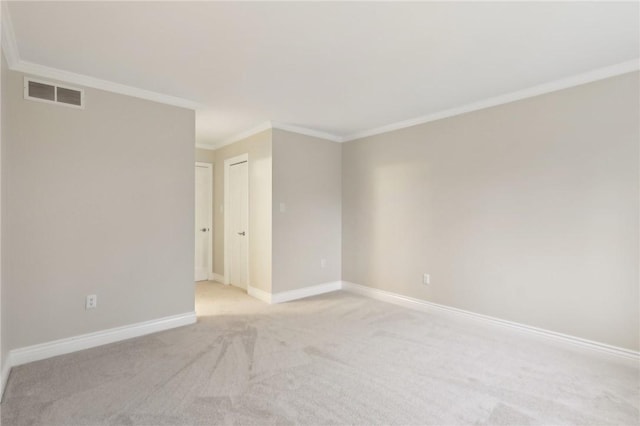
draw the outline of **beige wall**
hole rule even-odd
[[[215,162],[215,152],[212,150],[204,149],[200,148],[196,148],[195,151],[195,160],[196,162],[200,162],[214,164]]]
[[[2,168],[4,144],[7,126],[6,113],[7,109],[6,104],[7,97],[4,89],[7,85],[6,81],[8,68],[6,60],[4,56],[4,52],[0,48],[0,60],[1,64],[0,69],[0,260],[2,257],[2,230],[4,226],[4,209],[6,204],[3,202],[4,194],[2,174]],[[7,346],[5,341],[7,334],[6,329],[7,323],[5,319],[6,307],[6,297],[3,296],[3,277],[2,262],[0,262],[0,372],[4,370],[4,366],[7,359]],[[0,383],[0,398],[2,395],[4,383]],[[2,379],[0,374],[0,380]]]
[[[275,293],[333,281],[340,280],[340,233],[341,171],[340,165],[341,147],[337,143],[279,130],[268,130],[215,151],[214,178],[214,272],[224,276],[224,160],[246,153],[249,155],[250,214],[249,222],[249,243],[250,285],[270,293]],[[284,202],[288,205],[286,214],[280,213],[279,202]],[[327,267],[321,268],[320,259],[327,259]]]
[[[281,292],[339,280],[341,276],[341,145],[334,142],[281,130],[273,130],[273,293]],[[280,203],[285,203],[285,212],[280,212]],[[326,259],[326,267],[321,267],[321,259]]]
[[[635,350],[639,350],[639,94],[638,73],[633,73],[509,104],[346,143],[343,147],[343,279],[349,281],[476,312]],[[422,272],[431,273],[431,286],[422,285]]]
[[[215,151],[214,180],[214,272],[225,276],[224,265],[224,160],[243,154],[248,154],[249,162],[249,246],[249,285],[268,292],[271,291],[272,229],[271,217],[272,201],[272,134],[270,129],[224,147]]]
[[[2,199],[6,206],[3,216],[3,299],[10,300],[6,314],[10,327],[7,338],[10,349],[186,312],[194,310],[194,111],[92,89],[86,89],[86,109],[82,110],[23,100],[23,73],[8,72],[8,85],[3,87],[3,95],[8,97],[7,119],[8,133],[4,143],[2,178],[5,188]],[[85,311],[85,296],[89,294],[98,294],[98,308]]]

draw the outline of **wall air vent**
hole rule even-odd
[[[76,108],[84,108],[84,90],[35,79],[28,77],[24,77],[24,97],[25,99],[68,106]]]

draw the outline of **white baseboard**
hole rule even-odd
[[[640,352],[635,351],[577,337],[532,326],[489,316],[406,296],[349,282],[342,280],[342,289],[354,293],[378,300],[391,303],[412,309],[428,312],[438,311],[456,315],[483,322],[510,328],[519,331],[546,337],[557,341],[574,345],[591,350],[602,352],[634,360],[640,360]]]
[[[253,297],[266,303],[271,304],[272,302],[272,297],[271,293],[265,291],[257,288],[250,285],[248,285],[247,288],[247,293],[248,295]]]
[[[308,287],[277,293],[271,295],[271,303],[273,304],[282,303],[331,292],[339,290],[342,288],[342,281],[334,281]]]
[[[11,350],[5,364],[8,364],[9,368],[35,361],[46,359],[56,356],[120,341],[195,323],[197,319],[194,311],[158,319],[81,335],[71,337],[35,345]]]
[[[342,287],[342,281],[335,281],[312,286],[278,293],[270,293],[248,285],[247,293],[251,296],[270,304],[276,304],[296,300],[340,290]]]
[[[208,280],[213,281],[215,281],[221,283],[226,283],[225,278],[223,275],[215,273],[209,273],[208,278]]]

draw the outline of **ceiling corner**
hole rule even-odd
[[[16,38],[7,1],[1,1],[1,21],[2,31],[1,35],[2,39],[2,49],[10,69],[12,69],[19,63],[20,59]]]

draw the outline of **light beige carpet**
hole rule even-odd
[[[208,282],[197,285],[199,324],[17,367],[12,372],[2,407],[2,425],[81,425],[346,424],[449,425],[468,424],[523,425],[532,424],[639,425],[639,363],[583,351],[505,329],[439,314],[427,314],[340,292],[270,307],[231,287]]]

